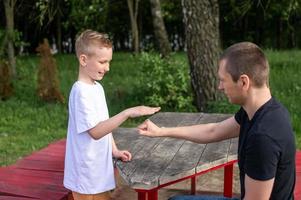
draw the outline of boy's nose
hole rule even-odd
[[[109,70],[110,66],[108,64],[105,68],[105,71],[109,71],[110,69]]]

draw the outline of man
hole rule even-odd
[[[243,42],[232,45],[224,52],[219,61],[219,68],[218,72],[219,80],[219,89],[223,91],[231,103],[241,105],[240,110],[232,117],[218,123],[203,124],[183,127],[167,128],[159,128],[148,119],[138,127],[140,134],[153,137],[162,136],[181,138],[200,143],[209,143],[239,136],[238,155],[238,161],[240,173],[241,191],[241,199],[250,200],[264,200],[269,199],[278,200],[284,200],[293,199],[293,193],[295,182],[295,141],[293,131],[290,123],[289,114],[285,107],[276,100],[271,94],[268,81],[269,79],[269,64],[262,50],[255,44],[248,42]],[[197,199],[207,199],[200,196],[179,196],[172,198],[172,200]],[[227,199],[213,197],[209,199]]]

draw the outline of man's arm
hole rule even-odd
[[[207,143],[219,141],[230,138],[236,137],[239,135],[240,125],[236,121],[234,117],[231,117],[221,122],[195,125],[179,127],[167,128],[159,128],[153,123],[149,120],[147,120],[142,124],[138,126],[140,134],[153,137],[162,137],[160,136],[168,137],[172,137],[184,139],[199,143]]]
[[[244,200],[255,200],[253,199],[260,200],[269,200],[272,190],[274,182],[274,178],[264,181],[256,180],[251,178],[247,175],[245,175],[245,195]]]

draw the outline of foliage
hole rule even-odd
[[[190,90],[188,68],[187,64],[182,61],[171,58],[162,59],[159,54],[142,52],[139,59],[141,67],[141,70],[138,77],[140,79],[137,86],[138,87],[137,91],[141,91],[140,97],[142,101],[146,104],[161,106],[162,110],[195,111],[195,109],[192,103],[192,94]]]
[[[74,27],[77,31],[78,32],[84,29],[91,28],[92,28],[103,33],[107,18],[108,6],[108,1],[104,0],[89,0],[85,1],[79,0],[70,0],[71,10],[68,21],[65,21],[65,27],[70,27],[70,26]]]
[[[35,2],[35,6],[38,11],[37,19],[39,23],[40,26],[44,25],[48,26],[47,25],[52,22],[57,14],[62,12],[60,7],[61,0],[50,0],[52,1],[46,0],[39,0]],[[67,0],[65,0],[66,3]]]
[[[22,32],[19,31],[15,29],[13,35],[13,40],[15,48],[20,48],[22,46],[24,47],[29,45],[30,44],[24,41],[23,40],[23,36]],[[0,28],[0,58],[5,56],[6,54],[6,47],[5,49],[6,43],[6,31]]]
[[[53,102],[51,101],[60,102],[64,102],[64,99],[59,89],[59,84],[58,73],[56,64],[55,60],[52,56],[50,47],[47,39],[44,39],[44,42],[38,46],[37,50],[40,54],[41,56],[38,73],[38,85],[37,92],[39,97],[45,101],[48,101]]]
[[[79,0],[26,0],[26,1],[16,1],[15,22],[16,29],[23,33],[22,40],[30,43],[29,51],[33,52],[38,43],[47,36],[49,40],[53,37],[58,43],[57,33],[61,24],[62,26],[62,40],[75,39],[75,34],[86,28],[90,28],[109,33],[114,39],[115,49],[129,50],[130,36],[130,20],[126,3],[120,0],[109,1],[101,0],[89,0],[85,1]],[[220,24],[221,42],[225,47],[236,42],[246,40],[254,42],[261,46],[272,48],[280,48],[301,47],[301,42],[299,36],[301,32],[300,24],[301,10],[301,0],[278,1],[274,0],[265,1],[261,0],[219,0],[220,14]],[[181,1],[165,0],[161,0],[162,13],[164,18],[166,29],[169,35],[170,41],[174,49],[181,50],[185,49],[184,40],[184,29],[181,5]],[[153,26],[151,17],[149,0],[140,0],[140,4],[138,18],[139,34],[141,49],[145,49],[144,46],[155,46],[154,41]],[[5,27],[5,12],[0,12],[0,29]],[[0,10],[4,10],[3,5],[0,3]],[[59,14],[60,23],[56,20]],[[24,26],[24,19],[26,19],[26,26]]]
[[[280,1],[274,0],[265,1],[259,0],[220,0],[220,14],[221,18],[220,22],[221,26],[220,26],[222,38],[222,42],[227,46],[237,41],[246,40],[253,41],[261,46],[277,48],[288,48],[300,46],[300,41],[298,37],[300,33],[300,22],[301,0],[296,0]]]

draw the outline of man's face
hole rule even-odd
[[[234,82],[231,76],[226,70],[226,62],[225,60],[221,60],[219,63],[218,78],[219,76],[219,84],[218,89],[224,92],[224,93],[227,97],[230,103],[241,105],[242,105],[243,98],[242,97],[242,89],[239,83],[239,80],[238,82]]]

